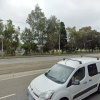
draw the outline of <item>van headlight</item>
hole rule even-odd
[[[48,91],[44,93],[43,93],[39,96],[39,100],[47,100],[51,99],[52,95],[53,97],[54,91]]]

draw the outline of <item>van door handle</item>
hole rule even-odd
[[[82,84],[87,84],[87,82],[85,82]]]
[[[93,80],[91,79],[88,81],[91,82]]]

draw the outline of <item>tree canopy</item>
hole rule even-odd
[[[13,21],[11,20],[7,20],[7,23],[5,24],[4,25],[2,21],[0,21],[0,35],[2,35],[4,39],[3,38],[4,46],[4,50],[5,54],[15,55],[15,52],[18,47],[22,47],[25,51],[24,55],[35,53],[50,53],[54,54],[56,50],[56,52],[58,52],[59,46],[59,39],[60,41],[60,46],[62,53],[69,52],[75,52],[79,50],[89,51],[100,50],[100,32],[97,31],[92,29],[91,26],[82,27],[78,31],[75,26],[66,28],[65,23],[59,20],[58,19],[55,15],[52,15],[48,18],[47,19],[42,9],[38,6],[40,5],[36,5],[34,10],[32,10],[30,14],[29,13],[26,22],[27,23],[28,23],[30,27],[25,27],[25,28],[21,33],[20,31],[20,27],[16,28],[15,29],[15,25],[13,25]],[[2,45],[2,39],[0,39],[0,45],[1,43]],[[1,48],[1,44],[0,46],[0,50]],[[60,40],[59,38],[60,35]]]
[[[19,30],[21,29],[17,28],[16,30],[14,25],[13,25],[11,20],[8,20],[6,26],[5,24],[5,29],[3,33],[4,41],[4,49],[6,54],[15,55],[15,50],[17,49],[19,42],[19,37],[18,39],[19,34]]]

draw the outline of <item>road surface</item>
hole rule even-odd
[[[0,100],[28,100],[27,98],[26,91],[27,93],[27,88],[30,83],[34,78],[43,73],[47,71],[48,69],[49,68],[58,61],[62,59],[63,58],[70,58],[80,56],[78,55],[74,55],[70,56],[60,56],[44,57],[27,58],[5,59],[0,60],[0,75],[1,73],[0,78]],[[94,94],[83,100],[100,100],[100,94],[96,93],[94,93]],[[88,56],[100,56],[100,54],[91,54]]]
[[[27,88],[31,81],[36,77],[46,71],[47,70],[41,70],[43,71],[39,71],[34,73],[28,74],[30,73],[23,75],[25,74],[21,75],[16,76],[18,75],[12,76],[11,76],[7,78],[4,77],[3,80],[0,80],[0,100],[28,100],[27,97],[26,93],[27,95]],[[100,94],[96,93],[92,95],[85,99],[83,100],[100,100]]]

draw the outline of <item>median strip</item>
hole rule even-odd
[[[5,97],[0,97],[0,100],[3,99],[11,97],[17,95],[15,94],[10,94],[12,95],[3,96]]]

